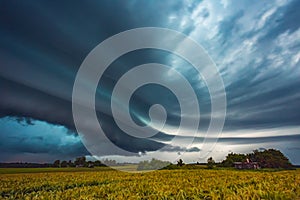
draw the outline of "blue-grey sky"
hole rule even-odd
[[[71,101],[73,85],[77,71],[87,54],[102,41],[115,34],[129,29],[143,27],[159,27],[168,28],[182,32],[201,44],[216,64],[224,83],[227,97],[227,114],[223,132],[215,148],[210,155],[221,161],[228,152],[248,152],[260,148],[276,148],[281,150],[296,164],[300,164],[300,34],[299,12],[300,4],[299,0],[253,1],[232,1],[228,0],[216,1],[157,1],[62,1],[0,1],[0,104],[0,162],[16,161],[51,162],[56,159],[72,159],[77,156],[89,154],[77,135],[73,121]],[[143,87],[136,91],[130,103],[132,116],[136,123],[142,123],[147,118],[150,105],[159,103],[165,106],[169,114],[168,121],[170,132],[160,134],[155,137],[134,143],[132,139],[125,136],[116,137],[119,131],[110,115],[109,97],[116,82],[124,72],[137,65],[152,62],[162,63],[170,66],[184,75],[194,88],[200,103],[201,117],[199,132],[205,132],[210,116],[210,97],[205,83],[188,63],[176,56],[166,52],[148,49],[129,53],[121,57],[114,62],[99,83],[99,89],[96,95],[96,109],[105,130],[113,133],[111,139],[119,146],[133,152],[150,152],[159,148],[172,138],[172,130],[178,123],[180,112],[176,98],[165,88],[153,85]],[[166,159],[186,150],[186,160],[196,161],[202,149],[197,146],[198,137],[192,148],[185,148],[183,139],[182,146],[171,146],[161,153]],[[175,81],[171,74],[164,74],[166,80]],[[122,161],[127,159],[115,156]]]

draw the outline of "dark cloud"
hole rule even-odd
[[[1,7],[1,37],[0,41],[1,45],[1,67],[0,72],[1,90],[5,95],[0,101],[0,116],[12,116],[27,117],[46,121],[55,124],[65,125],[66,127],[74,129],[71,112],[71,99],[73,82],[75,78],[76,72],[84,58],[91,49],[106,38],[119,32],[132,28],[144,26],[161,26],[166,23],[168,14],[167,12],[152,12],[159,8],[162,9],[169,7],[180,8],[180,3],[176,3],[170,2],[162,4],[158,2],[154,3],[147,3],[147,9],[143,9],[145,3],[126,3],[121,1],[113,5],[107,1],[100,2],[84,2],[78,1],[72,2],[72,10],[68,3],[48,2],[38,3],[29,1],[20,3],[3,1]]]
[[[32,118],[39,120],[46,121],[50,123],[55,124],[63,125],[71,129],[74,129],[74,123],[72,117],[71,104],[70,102],[47,93],[18,83],[1,78],[0,81],[0,88],[4,95],[1,97],[0,102],[1,110],[0,115],[1,117],[10,116],[15,116],[19,119],[25,117],[29,119]]]
[[[228,114],[225,128],[233,130],[233,129],[246,128],[268,128],[284,126],[295,126],[299,125],[300,121],[300,116],[299,112],[295,112],[295,108],[300,108],[300,96],[293,96],[299,93],[299,87],[300,81],[294,81],[291,83],[286,83],[286,84],[276,88],[272,88],[268,91],[259,93],[254,96],[250,96],[244,100],[241,100],[237,103],[232,104],[228,106],[229,113]],[[227,93],[230,99],[230,97],[234,92],[230,93]],[[249,86],[249,90],[252,88]]]
[[[278,142],[291,142],[300,141],[300,134],[296,134],[292,135],[282,135],[278,136],[252,137],[220,137],[217,142],[221,144],[223,144],[221,143],[235,145],[248,144],[271,143]],[[162,133],[152,137],[154,139],[158,141],[165,141],[163,142],[171,141],[174,137],[173,135],[163,134]],[[191,137],[194,138],[194,143],[196,144],[204,142],[204,138],[205,139],[207,140],[205,142],[209,143],[210,141],[214,141],[215,138],[211,138],[207,137],[208,138],[200,137]],[[188,138],[192,138],[188,136],[175,136],[178,138],[182,139],[183,141]]]
[[[278,6],[274,1],[262,8],[251,2],[242,2],[230,4],[228,8],[221,8],[217,5],[207,6],[207,2],[193,2],[189,5],[182,1],[119,1],[112,3],[108,1],[66,1],[62,2],[10,1],[0,1],[0,117],[14,116],[17,121],[24,125],[35,125],[33,120],[40,120],[56,125],[61,125],[69,129],[68,135],[76,135],[71,106],[72,89],[77,70],[85,57],[96,45],[110,36],[125,30],[140,27],[153,26],[171,28],[197,37],[197,31],[209,30],[208,36],[216,29],[217,34],[208,41],[200,37],[199,41],[207,46],[210,54],[216,61],[223,77],[226,88],[228,107],[224,130],[279,128],[300,125],[300,105],[299,59],[293,57],[299,52],[299,42],[296,37],[299,29],[299,1],[295,0],[278,7],[276,11],[267,19],[262,28],[257,27],[267,10]],[[174,137],[161,133],[149,139],[137,139],[125,134],[117,127],[112,118],[109,104],[111,91],[119,77],[135,65],[151,62],[170,64],[177,59],[165,52],[147,50],[143,52],[132,52],[115,61],[100,82],[96,97],[96,106],[98,117],[101,118],[104,129],[111,133],[109,137],[114,144],[131,152],[137,153],[160,149],[166,144],[153,140],[168,141]],[[136,92],[130,102],[132,118],[139,124],[144,125],[143,119],[149,120],[148,109],[154,103],[162,103],[171,114],[168,118],[168,125],[178,126],[180,113],[178,103],[172,94],[163,88],[145,86]],[[24,137],[11,136],[3,140],[8,141],[3,152],[26,153],[35,154],[42,153],[57,154],[65,152],[69,156],[88,153],[81,143],[56,147],[42,145],[47,141],[42,136],[29,137],[31,142]],[[199,87],[199,77],[186,62],[181,62],[180,66],[175,66],[189,81],[195,88],[200,105],[201,115],[201,130],[207,129],[210,119],[210,103],[208,89],[204,86]],[[276,142],[282,140],[299,140],[299,136],[276,136],[272,137],[248,138],[221,138],[218,142],[240,144],[251,143]],[[197,10],[197,6],[206,3],[198,15],[205,23],[200,23],[193,15]],[[278,40],[282,34],[286,37],[282,45]],[[169,147],[175,152],[183,147]],[[206,23],[213,23],[211,27],[205,27]],[[199,149],[184,149],[187,151],[198,151]],[[250,46],[243,46],[247,41]],[[174,21],[169,17],[175,17]],[[18,142],[24,144],[18,146]],[[75,150],[69,152],[70,148]]]
[[[32,118],[47,121],[51,123],[64,125],[70,128],[74,128],[71,112],[71,98],[73,82],[78,68],[86,54],[97,44],[109,36],[127,29],[143,26],[169,26],[168,16],[172,14],[175,8],[182,14],[186,13],[182,3],[170,3],[162,4],[158,2],[148,2],[146,8],[144,3],[129,3],[121,2],[112,5],[108,2],[90,2],[84,3],[76,1],[72,3],[72,10],[67,4],[52,2],[34,3],[30,1],[20,3],[4,1],[1,7],[1,46],[0,50],[3,54],[1,56],[1,89],[6,94],[0,101],[0,115],[5,117],[9,115]],[[299,107],[297,98],[285,101],[275,107],[282,109],[254,114],[255,111],[267,110],[267,101],[283,98],[299,92],[298,83],[293,81],[271,91],[251,96],[242,101],[235,101],[235,98],[254,93],[260,87],[266,87],[262,83],[257,81],[253,82],[253,77],[258,74],[265,65],[272,65],[266,62],[261,65],[259,70],[248,69],[242,71],[232,83],[226,87],[229,114],[225,128],[237,127],[266,126],[299,125],[299,116],[293,111],[294,107]],[[230,47],[234,37],[242,29],[238,25],[238,20],[246,14],[241,10],[220,22],[219,27],[220,42],[227,45],[222,48],[226,49]],[[280,22],[281,26],[277,27],[276,32],[272,29],[267,32],[277,35],[292,27],[296,28],[292,16],[297,15],[293,8],[296,1],[281,9]],[[250,113],[248,118],[236,119],[229,115],[238,111]],[[203,107],[202,113],[209,112],[210,105],[201,99]],[[264,81],[274,78],[274,72],[268,72],[269,77],[265,77]],[[277,74],[277,80],[281,78],[284,74]],[[166,10],[164,12],[157,12],[157,8]],[[207,9],[203,9],[204,14],[211,12]],[[143,60],[144,56],[136,56],[137,59]],[[287,23],[290,27],[282,27]],[[199,96],[204,92],[198,91]],[[133,60],[129,56],[128,61]],[[281,113],[280,118],[277,113]]]
[[[63,127],[58,125],[54,126],[45,122],[34,120],[32,121],[33,123],[26,126],[18,122],[14,118],[1,118],[0,123],[1,130],[0,133],[0,161],[27,161],[29,160],[21,157],[30,155],[36,158],[40,155],[42,160],[36,160],[39,161],[48,162],[52,162],[52,159],[73,159],[76,157],[84,155],[89,155],[89,153],[81,142],[78,136],[69,133],[69,130]]]

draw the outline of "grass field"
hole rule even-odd
[[[183,170],[162,170],[145,173],[127,173],[108,169],[110,168],[67,168],[63,169],[57,168],[45,168],[43,169],[0,169],[0,195],[1,199],[299,199],[300,195],[300,170],[280,171],[275,172],[257,171],[214,170],[201,169]],[[134,169],[134,166],[126,166],[128,167]]]

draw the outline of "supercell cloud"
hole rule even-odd
[[[56,159],[72,159],[77,156],[89,154],[81,142],[74,125],[72,113],[72,90],[76,74],[83,60],[92,49],[110,36],[129,29],[143,27],[159,27],[168,28],[182,32],[201,44],[216,64],[224,82],[227,98],[227,114],[223,133],[211,155],[220,161],[229,151],[247,152],[260,148],[276,148],[281,150],[296,164],[300,164],[299,150],[300,136],[300,16],[298,10],[300,2],[296,0],[258,1],[202,1],[136,1],[86,1],[45,2],[29,1],[0,1],[0,128],[0,162],[21,161],[51,162]],[[105,73],[99,84],[96,95],[96,104],[97,114],[106,130],[111,131],[111,139],[116,143],[121,142],[120,146],[134,153],[151,158],[151,152],[162,147],[173,138],[172,134],[180,119],[180,109],[173,93],[162,87],[150,85],[139,88],[131,99],[130,106],[132,118],[137,124],[145,125],[149,119],[148,112],[150,106],[158,103],[164,105],[169,114],[167,120],[167,131],[139,142],[141,147],[132,144],[132,140],[126,136],[118,135],[119,131],[111,117],[109,100],[113,87],[122,74],[137,65],[148,63],[160,63],[170,66],[185,76],[193,87],[200,103],[201,117],[199,133],[205,133],[210,119],[210,98],[206,84],[189,63],[170,53],[157,50],[146,49],[128,53],[115,61]],[[191,147],[185,147],[185,137],[182,137],[182,146],[167,145],[160,159],[166,159],[186,151],[184,159],[195,162],[201,153],[200,143],[204,139],[198,136]],[[176,82],[171,73],[162,75],[167,81]],[[186,137],[189,138],[189,127],[185,127]]]

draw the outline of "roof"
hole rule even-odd
[[[244,162],[234,162],[232,163],[237,165],[238,164],[258,164],[258,162],[248,162],[250,163]]]

